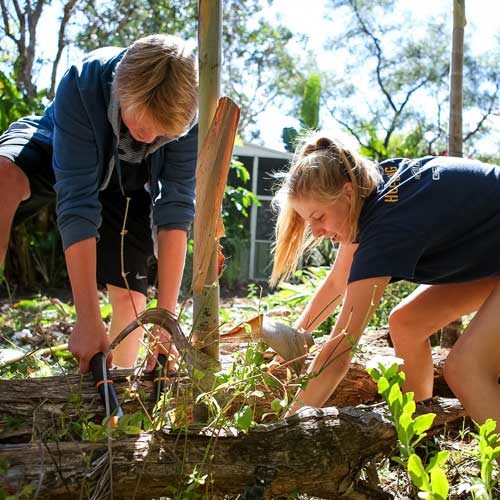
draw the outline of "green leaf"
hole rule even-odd
[[[431,488],[432,493],[434,494],[437,500],[444,500],[447,498],[449,490],[449,484],[445,474],[442,469],[438,467],[434,467],[430,473],[431,483],[432,487]]]
[[[380,379],[381,375],[381,373],[376,368],[370,367],[366,369],[368,373],[376,383]]]
[[[285,406],[286,408],[286,401],[277,398],[273,400],[271,404],[271,409],[276,413],[280,412]]]
[[[377,388],[377,390],[380,395],[385,396],[385,393],[389,390],[390,386],[388,381],[385,377],[381,377],[378,381]]]
[[[240,431],[247,432],[251,426],[253,421],[253,412],[250,406],[246,405],[240,410],[235,413],[234,418],[235,425]]]
[[[397,363],[393,363],[387,370],[385,375],[387,378],[387,379],[391,380],[396,374],[398,372],[399,366]]]
[[[434,467],[441,467],[445,465],[449,457],[449,452],[445,450],[433,454],[426,469],[429,473]]]
[[[413,421],[411,415],[407,414],[409,413],[404,413],[400,416],[399,421],[399,426],[406,431],[407,431]]]
[[[421,490],[426,492],[430,491],[429,477],[422,464],[421,460],[419,456],[415,454],[411,454],[408,460],[407,469],[412,481],[415,486]]]
[[[421,415],[415,418],[414,423],[414,430],[417,435],[420,435],[426,431],[431,427],[436,415],[433,413],[429,413],[427,414]]]

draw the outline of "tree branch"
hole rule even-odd
[[[58,66],[64,49],[66,45],[65,40],[65,30],[71,16],[73,8],[75,5],[77,0],[70,0],[64,5],[63,14],[59,28],[58,43],[58,47],[55,59],[54,60],[52,66],[51,80],[50,87],[48,94],[48,99],[53,99],[55,94],[56,79]]]
[[[491,97],[489,106],[487,110],[483,115],[477,124],[475,128],[466,135],[463,140],[465,142],[477,133],[482,127],[484,123],[489,117],[489,116],[494,114],[493,112],[493,108],[497,98],[500,88],[498,82],[496,85],[494,94]]]
[[[381,69],[383,56],[382,55],[382,51],[380,41],[368,28],[361,17],[358,9],[356,0],[350,0],[351,6],[360,25],[362,31],[371,39],[375,46],[377,62],[376,72],[378,84],[383,94],[385,95],[388,102],[395,113],[397,109],[393,101],[391,96],[385,87],[382,78]]]

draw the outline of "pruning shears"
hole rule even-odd
[[[106,355],[102,352],[98,352],[92,358],[89,364],[89,367],[93,377],[96,388],[100,394],[101,400],[106,409],[106,413],[110,416],[109,422],[111,426],[116,426],[119,420],[124,414],[122,409],[109,371],[106,365]],[[163,354],[159,354],[157,358],[157,363],[154,372],[154,394],[156,402],[160,399],[165,386],[165,382],[169,380],[167,373],[167,356]]]

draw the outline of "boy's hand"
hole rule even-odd
[[[84,320],[80,319],[76,322],[69,339],[69,349],[79,362],[79,367],[80,373],[85,373],[89,371],[89,363],[92,357],[98,352],[106,352],[109,346],[109,340],[105,326],[101,319],[98,318],[94,320]],[[108,367],[111,367],[112,356],[110,355],[107,360]]]
[[[173,369],[176,361],[179,357],[179,354],[173,342],[170,334],[158,326],[153,329],[149,343],[149,345],[152,351],[148,358],[146,369],[147,372],[154,370],[158,354],[162,353],[166,355],[168,359],[168,370]]]

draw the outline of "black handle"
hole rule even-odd
[[[154,393],[156,401],[159,401],[162,395],[163,391],[165,387],[165,383],[168,378],[167,374],[168,370],[168,358],[165,354],[161,353],[157,355],[157,362],[155,366],[154,373]]]
[[[120,405],[109,371],[106,367],[106,363],[104,353],[98,351],[92,358],[89,364],[90,370],[93,376],[96,387],[100,395],[103,404],[106,408],[106,391],[108,392],[109,408],[111,417],[110,421],[111,425],[116,425],[118,419],[124,415],[123,411]]]

